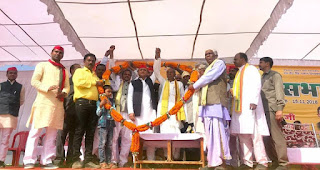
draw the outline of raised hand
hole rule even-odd
[[[156,59],[160,58],[161,49],[160,48],[156,48],[155,53],[155,59],[158,60]]]
[[[110,55],[111,54],[113,54],[113,52],[115,49],[115,45],[111,45],[107,51],[106,50],[105,55],[106,57]],[[113,55],[109,56],[113,58]]]

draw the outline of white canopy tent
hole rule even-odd
[[[86,53],[91,52],[101,58],[110,45],[116,45],[115,58],[120,60],[133,59],[152,59],[154,55],[154,49],[159,46],[162,50],[162,55],[164,59],[186,60],[203,58],[205,49],[213,48],[218,50],[220,58],[225,58],[231,61],[233,56],[238,52],[246,52],[251,59],[251,63],[256,63],[258,58],[265,56],[270,56],[277,60],[276,65],[318,65],[319,47],[319,32],[320,24],[314,21],[314,16],[319,16],[320,1],[310,0],[306,2],[302,0],[263,0],[259,1],[251,0],[230,0],[224,1],[216,0],[102,0],[2,0],[0,3],[0,65],[11,64],[28,64],[32,65],[48,59],[53,46],[59,44],[65,48],[64,64],[69,65],[81,59]]]
[[[58,23],[53,22],[53,16],[48,14],[46,10],[47,6],[39,1],[31,0],[24,1],[20,0],[14,0],[12,1],[1,1],[0,4],[1,11],[0,12],[0,59],[1,65],[10,63],[7,62],[13,62],[16,64],[34,62],[44,61],[50,59],[50,53],[54,45],[59,44],[63,45],[65,48],[65,60],[81,59],[81,54],[77,51],[64,35]]]

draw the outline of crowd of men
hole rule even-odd
[[[262,77],[256,67],[248,64],[248,56],[244,53],[235,54],[234,61],[236,68],[230,69],[228,75],[226,64],[218,58],[218,51],[209,49],[205,51],[205,57],[206,63],[198,63],[195,67],[199,74],[199,79],[194,84],[189,81],[190,73],[171,67],[166,68],[166,78],[160,74],[161,64],[161,50],[156,48],[153,68],[143,64],[138,68],[131,67],[122,71],[118,74],[112,73],[109,80],[100,81],[108,63],[110,67],[116,66],[113,54],[116,46],[111,46],[100,63],[96,65],[97,60],[95,55],[91,53],[84,56],[84,67],[74,63],[70,68],[71,77],[61,62],[65,50],[60,46],[55,46],[51,53],[51,59],[47,62],[42,62],[37,65],[32,76],[31,84],[37,91],[37,96],[33,104],[30,116],[26,125],[30,128],[23,160],[25,170],[34,168],[40,153],[40,164],[45,169],[54,169],[64,166],[75,168],[114,168],[126,166],[130,149],[132,132],[119,122],[115,122],[103,105],[109,102],[127,120],[139,125],[145,124],[167,113],[184,95],[189,90],[195,90],[194,94],[177,113],[161,124],[159,129],[150,129],[141,133],[203,133],[206,141],[207,166],[202,169],[224,169],[228,168],[251,169],[267,169],[269,160],[273,161],[270,168],[279,170],[287,168],[288,161],[286,147],[286,142],[281,131],[282,113],[285,104],[282,79],[279,73],[272,70],[273,60],[269,57],[264,57],[260,59],[259,69],[263,72]],[[25,94],[24,86],[17,82],[17,69],[13,67],[7,70],[7,76],[8,80],[0,84],[0,127],[1,135],[0,154],[0,167],[5,167],[4,162],[7,154],[9,139],[12,132],[16,127],[19,108],[23,103]],[[146,156],[148,160],[155,160],[155,146],[146,146]],[[103,86],[108,100],[99,101],[99,96],[97,86]],[[43,148],[39,154],[36,149],[43,129],[47,130],[42,143]],[[173,149],[173,158],[177,160],[181,159],[179,147]],[[84,142],[84,160],[80,161],[81,149]],[[68,140],[68,148],[66,158],[64,146]],[[121,146],[119,147],[119,138],[121,138]],[[255,159],[257,165],[252,164]],[[99,162],[94,161],[99,157]]]

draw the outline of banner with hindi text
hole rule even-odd
[[[320,105],[319,95],[320,87],[320,68],[316,67],[296,66],[274,66],[272,69],[279,72],[282,75],[286,102],[286,105],[284,111],[284,117],[286,121],[291,123],[298,120],[302,123],[313,123],[317,131],[320,131],[320,113],[319,115]]]

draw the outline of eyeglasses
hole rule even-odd
[[[207,55],[213,54],[214,56],[218,56],[216,55],[212,52],[208,53],[205,53],[205,57]]]

